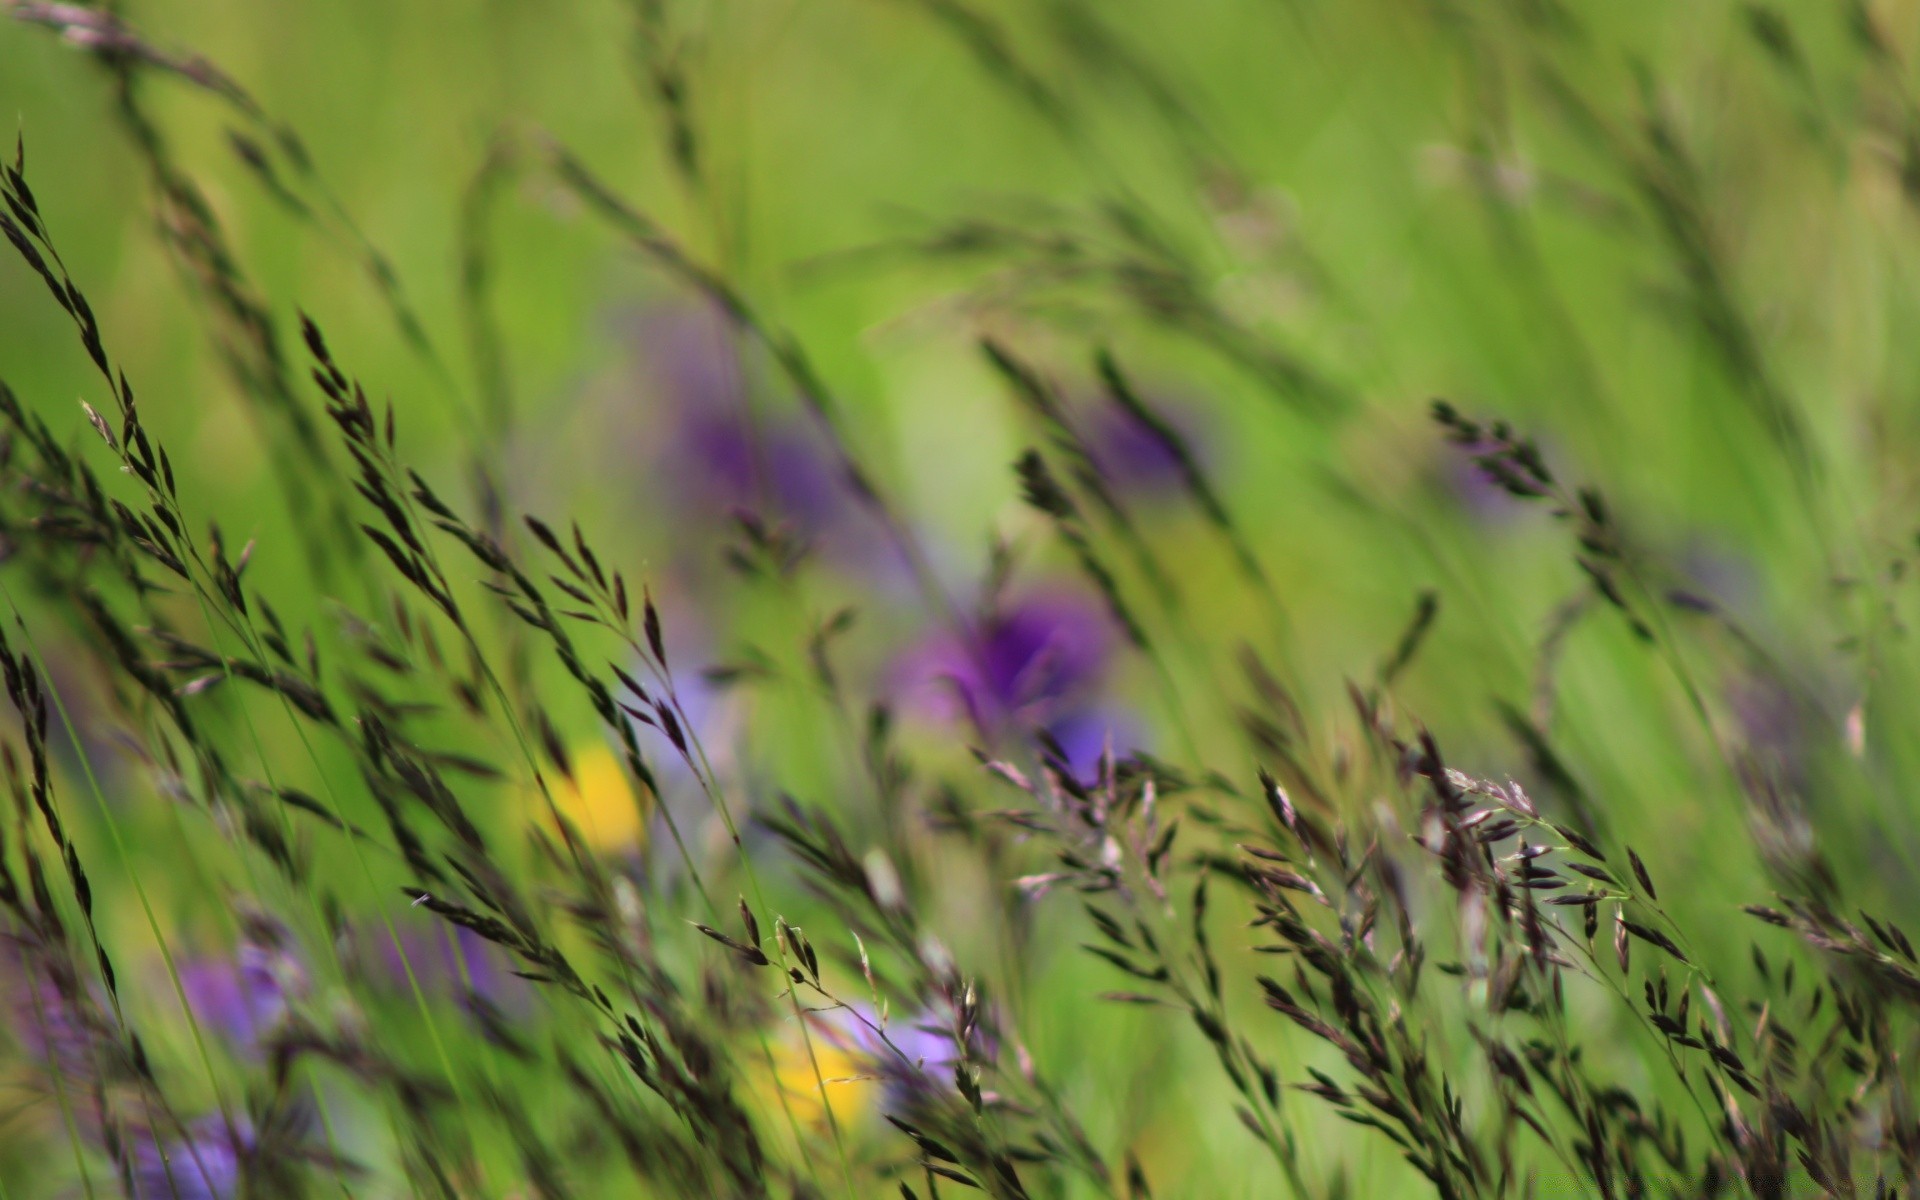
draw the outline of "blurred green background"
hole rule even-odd
[[[947,594],[971,604],[998,536],[1014,546],[1019,580],[1072,580],[1071,563],[1021,497],[1011,463],[1044,437],[979,352],[983,335],[1011,344],[1073,397],[1094,395],[1093,350],[1108,348],[1187,428],[1273,587],[1263,598],[1182,499],[1141,500],[1143,534],[1174,569],[1182,614],[1141,606],[1171,649],[1167,677],[1122,654],[1111,669],[1129,737],[1171,762],[1248,777],[1254,762],[1237,730],[1242,642],[1282,665],[1327,769],[1351,751],[1346,680],[1370,680],[1428,589],[1440,615],[1395,698],[1472,772],[1534,778],[1499,705],[1532,715],[1594,804],[1672,888],[1675,913],[1708,930],[1767,893],[1726,742],[1777,749],[1835,836],[1826,846],[1872,900],[1912,916],[1912,653],[1903,636],[1920,434],[1914,329],[1920,249],[1919,5],[1246,0],[978,3],[896,0],[391,4],[141,0],[121,14],[157,47],[214,62],[311,153],[315,221],[293,214],[233,152],[228,131],[254,129],[221,97],[159,72],[141,77],[145,109],[204,192],[296,364],[295,313],[311,314],[350,371],[396,411],[404,454],[450,493],[466,494],[475,448],[490,457],[505,509],[579,520],[603,555],[650,584],[691,655],[708,664],[767,654],[795,679],[810,619],[856,604],[846,672],[861,699],[883,697],[930,615],[896,568],[859,562],[872,527],[809,573],[804,598],[727,575],[710,529],[673,496],[701,469],[674,450],[676,365],[709,336],[688,294],[533,163],[562,144],[803,345],[841,404],[851,446],[924,539]],[[152,180],[116,118],[113,77],[53,29],[21,19],[0,24],[0,113],[15,114],[40,207],[200,513],[255,550],[251,572],[289,581],[291,624],[328,620],[296,547],[312,513],[288,510],[257,411],[235,389],[157,223]],[[1045,907],[1014,971],[972,921],[975,896],[1005,885],[956,870],[933,921],[961,954],[1002,975],[1030,1049],[1104,1151],[1135,1147],[1162,1195],[1274,1195],[1204,1044],[1152,1013],[1097,1003],[1113,974],[1082,954],[1070,906]],[[1560,522],[1479,482],[1428,419],[1435,396],[1536,437],[1559,475],[1602,490],[1650,577],[1715,600],[1728,622],[1675,616],[1677,657],[1651,654],[1603,604],[1556,632],[1556,613],[1587,588]],[[832,806],[846,778],[815,695],[797,681],[725,700],[731,767],[750,796],[790,789]],[[99,382],[37,279],[0,260],[0,373],[31,407],[84,442],[77,396],[101,405]],[[1419,1182],[1362,1131],[1305,1110],[1309,1173],[1373,1197]],[[161,866],[167,823],[133,817],[169,927],[213,929],[205,892]],[[490,425],[462,260],[478,247],[508,421]],[[937,713],[910,723],[915,761],[978,792],[963,743]],[[679,69],[700,177],[676,168],[655,69]],[[408,347],[355,239],[384,254],[432,349]],[[742,387],[765,423],[805,423],[789,388],[751,361]],[[123,888],[105,882],[126,957],[153,941]],[[595,744],[590,714],[560,705],[570,743]],[[35,633],[50,660],[70,637],[54,614]],[[33,1196],[15,1121],[9,1168]],[[1595,1005],[1596,1040],[1624,1016]],[[1170,303],[1156,265],[1191,290]],[[1276,362],[1322,383],[1276,383]],[[1718,966],[1746,970],[1732,940]]]

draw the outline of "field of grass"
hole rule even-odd
[[[0,182],[0,901],[0,1198],[582,1197],[1895,1196],[1920,1190],[1920,888],[1920,603],[1920,2],[1642,4],[1570,0],[709,0],[0,3],[0,108],[17,122]]]

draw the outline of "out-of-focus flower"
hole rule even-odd
[[[911,1107],[919,1097],[954,1089],[954,1072],[962,1057],[954,1030],[953,1009],[942,1001],[926,1006],[907,1020],[880,1021],[868,1006],[861,1004],[811,1013],[809,1019],[816,1032],[816,1045],[824,1044],[845,1055],[859,1076],[881,1083],[878,1098],[885,1109],[898,1112]],[[976,1060],[992,1056],[992,1039],[979,1027],[974,1028],[970,1050]]]
[[[596,742],[572,755],[572,780],[556,779],[551,788],[554,804],[594,850],[611,854],[628,854],[643,851],[647,840],[646,814],[621,762],[604,743]],[[532,799],[542,818],[546,818],[544,798],[535,793]]]
[[[1097,772],[1102,756],[1110,749],[1117,756],[1124,756],[1140,734],[1138,723],[1129,713],[1112,706],[1097,704],[1071,711],[1048,726],[1047,731],[1063,752],[1067,763],[1077,778],[1089,778]]]
[[[242,944],[234,955],[190,955],[176,960],[175,966],[181,990],[195,1020],[234,1047],[249,1052],[257,1050],[263,1037],[286,1015],[291,1000],[306,990],[306,972],[294,951],[291,933],[276,920],[250,909],[242,914]]]
[[[175,963],[180,985],[194,1019],[240,1049],[256,1049],[262,1036],[287,1013],[287,995],[266,950],[244,945],[235,960],[211,957],[189,959]]]
[[[1091,411],[1079,429],[1088,455],[1110,486],[1123,496],[1146,500],[1160,499],[1176,492],[1184,486],[1183,468],[1178,457],[1166,440],[1135,415],[1113,404],[1103,403]],[[1198,422],[1190,408],[1155,400],[1156,414],[1174,430],[1194,458],[1204,461],[1205,449],[1196,433]]]
[[[797,1029],[769,1045],[770,1066],[761,1058],[755,1088],[774,1111],[784,1108],[800,1125],[817,1129],[825,1126],[829,1103],[835,1120],[844,1126],[860,1119],[871,1108],[871,1080],[865,1076],[861,1057],[848,1047],[824,1036],[811,1021],[808,1036],[803,1038]]]
[[[821,1096],[823,1086],[835,1119],[845,1126],[867,1118],[874,1110],[905,1111],[918,1097],[953,1088],[954,1069],[960,1058],[951,1028],[951,1011],[940,1005],[930,1006],[906,1021],[883,1022],[864,1003],[809,1011],[806,1017],[806,1038],[795,1027],[771,1046],[772,1070],[762,1068],[757,1087],[769,1105],[784,1105],[797,1121],[816,1128],[825,1124],[826,1107]],[[976,1031],[976,1053],[986,1049],[986,1039]]]
[[[672,459],[675,495],[719,516],[741,509],[795,522],[804,534],[819,534],[842,516],[846,500],[834,478],[830,460],[815,439],[795,423],[776,419],[755,424],[742,413],[724,410],[703,410],[682,414],[668,449]]]
[[[226,1121],[214,1115],[194,1123],[184,1137],[164,1139],[149,1131],[136,1135],[131,1146],[133,1200],[233,1200],[240,1195],[247,1156],[254,1151],[255,1141],[251,1125],[241,1118],[230,1127]]]
[[[752,412],[741,376],[738,341],[722,315],[707,308],[656,309],[642,316],[638,336],[642,369],[658,402],[663,425],[657,438],[657,477],[668,501],[697,519],[725,518],[736,509],[796,522],[807,535],[820,533],[844,516],[850,500],[836,474],[832,452],[812,429],[793,415]]]
[[[740,354],[752,361],[758,350],[742,344],[723,316],[707,307],[659,308],[641,315],[636,338],[650,418],[638,424],[652,468],[644,474],[657,499],[677,514],[675,528],[686,532],[682,547],[706,555],[712,552],[716,527],[731,529],[737,517],[751,517],[751,526],[791,549],[807,547],[837,566],[891,577],[903,568],[874,523],[865,517],[830,435],[781,396],[751,397],[742,377]],[[770,370],[763,376],[778,381],[779,373]]]
[[[0,932],[0,1003],[4,1003],[4,1028],[36,1068],[71,1082],[94,1078],[102,1047],[112,1043],[116,1035],[108,1014],[97,1002],[96,991],[77,979],[58,959],[45,954],[31,942]]]
[[[415,985],[427,996],[462,996],[471,991],[496,1004],[517,1003],[527,995],[523,982],[511,975],[510,952],[489,942],[469,929],[444,922],[438,918],[409,911],[393,916],[393,932],[380,922],[364,924],[351,931],[346,951],[362,978],[381,991],[409,998]]]
[[[1093,704],[1116,641],[1105,609],[1074,592],[1044,592],[994,607],[966,635],[941,631],[908,653],[896,671],[908,702],[937,719],[965,719],[989,744],[1046,729],[1071,751],[1095,759],[1108,732],[1121,732],[1117,718]]]

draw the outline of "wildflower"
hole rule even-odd
[[[93,1079],[102,1046],[112,1043],[114,1034],[108,1015],[97,1005],[95,992],[79,981],[68,964],[27,939],[0,933],[0,1002],[4,1008],[6,1030],[36,1067],[63,1081]]]
[[[990,744],[1045,729],[1090,764],[1109,732],[1123,728],[1123,721],[1093,704],[1114,645],[1109,616],[1097,605],[1073,592],[1045,592],[993,608],[977,624],[969,637],[940,633],[906,655],[898,672],[909,699],[935,719],[964,719]]]
[[[1184,468],[1173,446],[1135,415],[1115,405],[1102,405],[1091,412],[1080,430],[1087,454],[1107,483],[1122,495],[1143,500],[1160,500],[1179,491],[1184,485]],[[1161,404],[1158,411],[1197,458],[1201,456],[1194,430],[1197,422],[1189,409]]]
[[[690,308],[659,310],[644,317],[639,334],[645,369],[666,418],[665,434],[657,440],[659,477],[668,500],[697,518],[725,517],[738,509],[794,521],[805,535],[817,535],[844,517],[849,500],[836,477],[832,457],[815,433],[793,416],[751,413],[734,336],[719,313]]]
[[[878,1098],[885,1111],[903,1112],[931,1093],[952,1089],[954,1069],[963,1060],[955,1033],[952,1006],[943,1001],[926,1005],[905,1021],[883,1021],[865,1004],[854,1004],[813,1012],[808,1020],[816,1032],[816,1046],[824,1044],[846,1059],[859,1076],[881,1083]],[[993,1041],[978,1027],[974,1028],[970,1049],[974,1058],[990,1057]]]
[[[801,1126],[818,1129],[826,1125],[827,1105],[831,1104],[834,1120],[844,1125],[858,1120],[870,1107],[870,1095],[861,1057],[848,1047],[822,1036],[815,1022],[809,1021],[809,1037],[802,1038],[797,1030],[770,1045],[771,1067],[762,1062],[756,1089],[768,1103],[789,1113]]]
[[[255,1147],[252,1126],[242,1117],[231,1126],[216,1116],[197,1121],[182,1138],[163,1139],[151,1131],[143,1131],[132,1138],[132,1200],[234,1200],[241,1192],[246,1160]]]
[[[641,801],[628,781],[626,768],[605,744],[598,742],[573,756],[572,778],[556,781],[552,788],[553,802],[591,848],[606,853],[634,853],[643,849],[647,840],[646,817]]]
[[[180,986],[195,1020],[239,1049],[256,1050],[263,1035],[282,1019],[288,1008],[286,991],[266,949],[244,945],[234,959],[207,957],[188,959],[175,964]]]
[[[235,1048],[250,1053],[257,1050],[262,1039],[288,1013],[290,1001],[306,989],[306,971],[293,951],[292,935],[277,919],[249,908],[241,913],[242,943],[233,955],[188,955],[176,961],[175,968],[181,992],[196,1021]]]
[[[452,925],[431,917],[408,912],[394,915],[392,932],[382,925],[361,926],[350,933],[349,956],[362,978],[381,991],[409,997],[416,985],[426,995],[464,995],[471,992],[495,1004],[516,1000],[525,995],[525,989],[511,973],[506,952],[465,927]]]
[[[1077,778],[1085,779],[1094,775],[1104,754],[1111,748],[1116,755],[1126,754],[1129,745],[1136,745],[1140,729],[1132,715],[1121,709],[1107,705],[1089,705],[1071,711],[1051,724],[1046,731],[1063,753],[1066,762]]]
[[[743,347],[723,316],[706,308],[658,309],[642,318],[638,335],[655,420],[645,433],[652,469],[645,473],[660,502],[675,511],[674,531],[685,536],[681,548],[708,555],[716,528],[732,531],[737,521],[749,523],[768,544],[783,547],[782,557],[812,552],[838,567],[898,583],[906,568],[872,520],[866,519],[831,436],[788,401],[773,395],[765,405],[750,396],[742,376],[742,353],[752,362],[753,347]]]

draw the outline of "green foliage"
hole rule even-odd
[[[1920,1187],[1920,959],[1913,948],[1916,497],[1910,275],[1920,263],[1920,133],[1911,13],[1893,0],[1812,7],[1287,0],[494,5],[71,5],[12,0],[0,36],[0,90],[22,125],[0,188],[0,670],[10,702],[0,734],[0,1200],[46,1197],[1158,1196],[1898,1195]]]

